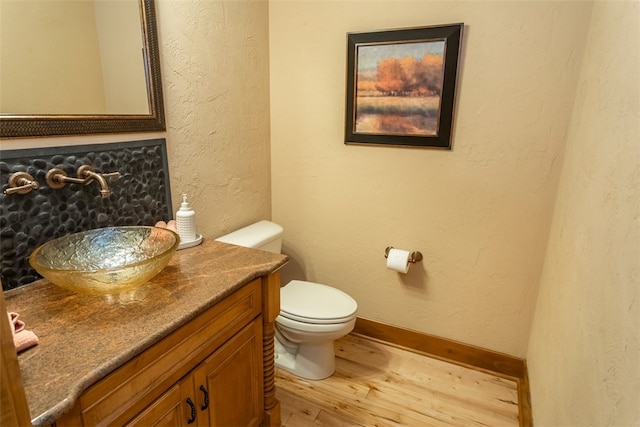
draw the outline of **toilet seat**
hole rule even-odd
[[[305,281],[293,280],[281,289],[281,307],[280,316],[296,321],[311,324],[332,324],[348,322],[356,316],[357,304],[355,300],[347,294],[339,290],[326,285]]]

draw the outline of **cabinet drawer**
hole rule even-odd
[[[258,278],[237,291],[133,359],[87,390],[79,399],[82,424],[88,426],[122,424],[130,419],[191,370],[207,356],[261,313],[261,282]]]

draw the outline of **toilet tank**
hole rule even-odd
[[[279,225],[266,220],[260,221],[217,238],[216,241],[233,244],[240,246],[263,250],[276,253],[280,253],[282,244],[283,228]]]

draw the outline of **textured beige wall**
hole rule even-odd
[[[285,227],[285,251],[293,260],[284,270],[284,278],[302,278],[329,284],[348,292],[358,301],[361,316],[524,357],[533,313],[559,171],[564,137],[569,122],[591,3],[572,2],[296,1],[271,1],[270,6],[270,36],[272,191],[273,219]],[[379,147],[347,146],[343,144],[346,56],[346,32],[464,22],[453,151]],[[425,258],[405,276],[385,268],[384,248],[389,245],[422,252]]]
[[[530,378],[534,419],[537,426],[583,425],[604,426],[640,426],[640,93],[640,2],[595,2],[587,45],[567,146],[527,358]]]
[[[196,212],[197,232],[206,237],[216,237],[224,233],[271,215],[270,192],[268,31],[268,3],[264,1],[181,1],[159,0],[157,4],[168,144],[173,204],[179,208],[180,193],[186,192]]]

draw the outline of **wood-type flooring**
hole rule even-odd
[[[519,426],[517,381],[493,374],[432,358],[409,350],[354,334],[350,334],[335,342],[336,354],[336,373],[330,378],[319,381],[304,380],[280,369],[276,370],[277,398],[281,401],[283,427],[354,426],[372,427],[393,426]]]

